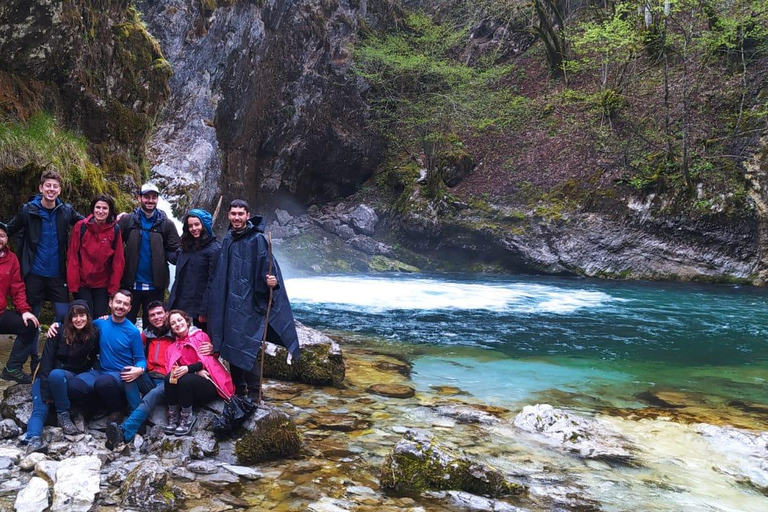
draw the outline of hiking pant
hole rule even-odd
[[[0,334],[15,334],[16,338],[14,342],[8,359],[7,366],[10,369],[21,369],[31,353],[37,354],[38,330],[30,321],[29,325],[25,325],[22,316],[17,311],[7,310],[0,314]]]
[[[145,394],[138,407],[132,411],[130,415],[123,421],[122,426],[124,430],[124,437],[125,441],[131,441],[136,434],[141,426],[149,417],[156,406],[164,402],[165,395],[164,390],[164,381],[159,379],[152,379],[156,386],[146,394]]]
[[[33,409],[27,427],[26,439],[33,437],[42,435],[43,428],[50,411],[50,405],[43,400],[41,394],[42,379],[37,378],[32,387]],[[76,378],[76,374],[67,370],[59,369],[55,369],[50,372],[48,378],[49,387],[54,400],[56,412],[64,412],[70,410],[70,402],[67,389],[67,382],[72,379]]]
[[[169,384],[170,373],[166,376],[164,384],[166,401],[170,405],[180,405],[184,408],[188,408],[193,406],[193,404],[202,405],[212,401],[218,397],[218,393],[215,386],[212,381],[193,373],[188,373],[178,379],[177,384]]]
[[[127,383],[122,380],[119,372],[110,372],[102,370],[91,370],[91,371],[79,374],[76,378],[69,381],[68,388],[71,399],[80,405],[88,405],[89,399],[96,395],[103,403],[109,412],[120,412],[125,408],[126,400],[131,410],[135,409],[141,401],[140,393],[136,382]]]

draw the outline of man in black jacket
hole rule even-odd
[[[125,244],[125,267],[121,284],[133,294],[132,308],[127,318],[135,323],[141,307],[144,326],[149,326],[148,309],[149,302],[162,301],[170,280],[168,264],[170,255],[176,251],[180,244],[179,236],[175,226],[165,213],[157,209],[159,190],[154,184],[145,183],[137,194],[141,206],[129,214],[122,215],[118,222]]]
[[[53,304],[56,320],[62,323],[68,310],[69,296],[66,281],[66,263],[70,229],[75,223],[84,218],[68,203],[64,203],[59,199],[62,183],[61,174],[52,170],[47,170],[42,173],[39,185],[39,193],[21,207],[18,213],[8,224],[8,236],[19,235],[19,257],[29,305],[34,315],[38,318],[44,301],[48,300]],[[38,356],[38,345],[33,342],[30,353],[32,370],[37,366]]]

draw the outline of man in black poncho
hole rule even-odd
[[[215,351],[230,363],[232,377],[238,395],[258,398],[260,382],[259,354],[264,333],[269,294],[269,288],[273,289],[273,300],[268,325],[267,340],[287,348],[290,358],[297,361],[299,356],[299,343],[289,300],[283,286],[283,279],[277,262],[272,259],[272,272],[269,273],[270,246],[263,235],[263,218],[259,216],[249,218],[250,210],[248,203],[242,200],[234,200],[230,203],[228,215],[230,228],[223,240],[217,266],[209,285],[208,326]]]

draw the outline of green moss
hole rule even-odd
[[[283,415],[273,413],[266,418],[258,422],[257,428],[253,431],[246,432],[237,442],[235,446],[235,453],[240,463],[249,465],[269,461],[282,459],[294,454],[301,448],[302,442],[301,437],[292,421]]]
[[[373,272],[419,272],[418,268],[403,262],[379,255],[377,255],[372,257],[368,264],[369,270]]]
[[[267,356],[264,365],[264,376],[272,378],[289,381],[298,381],[313,385],[340,385],[345,376],[345,365],[342,355],[330,353],[330,344],[317,344],[309,346],[302,347],[301,356],[298,363],[287,364],[287,352],[283,347],[278,347],[275,356]]]

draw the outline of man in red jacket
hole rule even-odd
[[[39,323],[26,300],[26,291],[24,281],[22,280],[19,261],[17,257],[8,247],[8,227],[0,222],[0,334],[15,334],[16,336],[7,364],[0,375],[2,379],[25,383],[31,382],[31,377],[22,371],[22,367],[30,351],[29,346],[37,341],[37,331]],[[15,310],[8,310],[6,296],[11,296]]]

